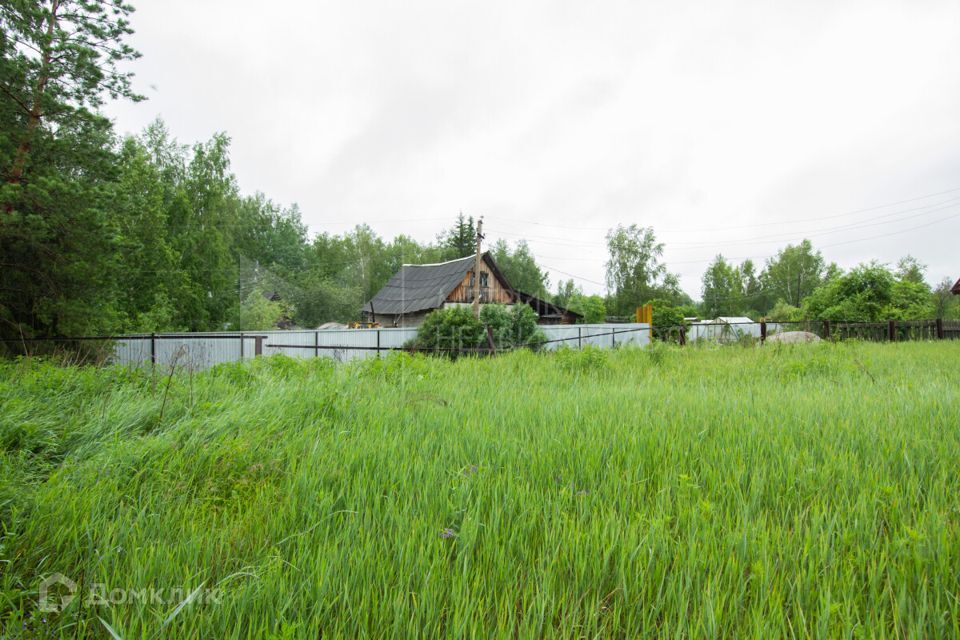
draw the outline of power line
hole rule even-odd
[[[960,217],[960,212],[951,215],[911,227],[893,232],[839,242],[820,246],[820,249],[895,236],[905,233],[955,219]],[[551,266],[541,263],[546,268],[569,277],[606,287],[606,283],[601,282],[566,272]],[[732,261],[752,260],[757,261],[774,258],[777,254],[762,256],[747,256],[735,257],[726,259]],[[712,262],[716,257],[710,259],[681,261],[671,261],[667,264],[696,264]],[[533,254],[536,259],[562,259],[559,257],[549,257]]]
[[[737,296],[729,296],[721,298],[710,296],[710,302],[716,304],[725,302],[751,300],[769,294],[773,292],[765,288],[751,293],[744,293]],[[576,279],[606,287],[606,284],[562,271],[548,265],[543,265],[544,267]]]
[[[926,199],[960,191],[960,186],[942,191],[874,206],[851,210],[840,213],[808,218],[798,218],[791,220],[783,220],[749,224],[745,225],[730,225],[712,228],[703,228],[699,230],[712,232],[733,229],[739,229],[818,221],[837,218],[881,209]],[[531,225],[582,231],[592,230],[607,231],[610,227],[589,227],[551,224],[515,218],[501,218],[497,216],[486,216],[491,219],[527,224]],[[690,229],[660,229],[658,233],[687,233]]]
[[[715,246],[719,244],[737,245],[742,244],[766,244],[776,242],[787,242],[800,236],[807,237],[813,237],[877,226],[896,223],[924,216],[955,207],[960,205],[960,198],[955,198],[950,201],[938,203],[932,205],[885,214],[876,218],[889,217],[915,211],[921,208],[930,209],[919,213],[902,216],[890,220],[857,222],[823,229],[791,232],[785,236],[789,232],[756,237],[743,240],[730,240],[681,243],[671,242],[670,246]]]
[[[606,283],[599,282],[594,280],[566,272],[557,268],[544,264],[542,266],[550,270],[572,278],[606,287]]]
[[[925,216],[960,205],[960,196],[932,204],[886,213],[868,221],[859,221],[838,226],[819,229],[810,229],[802,231],[781,232],[774,234],[741,239],[729,239],[705,241],[675,242],[665,243],[672,247],[686,247],[691,249],[721,246],[737,246],[751,244],[769,244],[794,241],[800,238],[816,237],[871,227],[896,223]],[[580,247],[587,246],[606,247],[606,242],[572,241],[565,238],[535,236],[497,230],[491,230],[496,233],[527,239],[541,243],[559,246]],[[889,218],[899,216],[889,220],[877,220],[881,218]],[[928,209],[919,213],[912,213],[922,209]]]

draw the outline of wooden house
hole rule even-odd
[[[404,265],[362,309],[365,320],[379,322],[382,326],[407,327],[419,326],[426,314],[434,310],[453,305],[472,305],[476,294],[475,257],[470,256],[442,263],[418,265]],[[515,290],[508,282],[488,252],[482,254],[479,278],[480,304],[529,304],[538,314],[541,324],[574,323],[580,315]]]
[[[958,280],[953,286],[951,290],[952,294],[956,295],[960,295],[960,279],[958,279]]]

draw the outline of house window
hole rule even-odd
[[[489,286],[489,274],[486,272],[480,272],[480,286],[485,288]],[[476,283],[475,276],[474,272],[470,272],[470,288],[475,287]]]

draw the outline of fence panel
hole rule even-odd
[[[650,325],[639,323],[607,323],[603,324],[555,325],[544,325],[540,327],[547,338],[548,342],[544,345],[545,349],[551,350],[564,346],[575,348],[590,345],[602,348],[609,348],[628,344],[639,345],[649,344],[650,338]]]
[[[303,347],[312,347],[315,343],[315,331],[307,330],[291,330],[289,331],[265,331],[261,334],[265,336],[262,349],[263,355],[270,355],[281,354],[294,358],[305,358],[314,356],[314,351]]]
[[[192,333],[190,334],[165,334],[124,336],[115,340],[113,353],[115,362],[129,366],[157,366],[168,368],[175,363],[179,367],[191,368],[195,370],[204,369],[217,364],[253,357],[255,348],[255,339],[251,337],[242,337],[242,333]]]
[[[384,332],[394,330],[374,329],[355,329],[346,331],[336,330],[331,332],[327,331],[318,331],[319,346],[335,348],[320,349],[317,353],[320,357],[331,357],[339,361],[344,361],[361,358],[377,357],[378,342],[382,339]],[[356,347],[351,350],[347,347]]]
[[[960,339],[960,320],[943,320],[943,334],[944,339]]]
[[[262,336],[262,354],[269,355],[280,353],[294,358],[327,357],[342,361],[379,356],[382,352],[401,348],[416,336],[417,328],[380,328],[376,329],[350,329],[201,333],[189,333],[122,336],[115,340],[114,362],[130,366],[155,366],[169,368],[175,361],[178,366],[197,370],[223,363],[252,358],[256,353],[257,336]],[[541,327],[549,342],[543,348],[552,350],[564,346],[575,348],[590,345],[605,348],[627,344],[646,345],[650,340],[649,325],[631,323],[627,324],[551,325]]]
[[[78,362],[102,362],[104,358],[115,363],[136,367],[155,366],[167,369],[172,365],[199,370],[218,364],[254,358],[259,341],[262,355],[281,353],[295,358],[328,357],[343,361],[377,356],[385,351],[400,349],[417,335],[417,328],[380,328],[376,329],[282,330],[259,332],[215,332],[66,337],[8,340],[0,342],[3,354],[32,353],[37,354],[54,353],[58,348],[78,355]],[[785,332],[805,331],[830,340],[911,341],[915,340],[960,339],[960,320],[888,321],[879,322],[845,321],[811,321],[766,323],[766,337]],[[606,323],[574,325],[545,325],[540,327],[547,339],[542,349],[551,350],[563,347],[578,348],[589,345],[605,349],[626,344],[643,345],[650,343],[652,330],[648,323]],[[725,342],[759,339],[762,331],[760,322],[727,323],[719,322],[703,322],[686,326],[683,333],[686,345],[703,339]],[[659,340],[680,342],[681,327],[661,327],[655,331]],[[458,348],[456,341],[447,348]]]

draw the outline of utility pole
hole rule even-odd
[[[481,244],[484,237],[482,233],[482,227],[483,219],[482,215],[478,220],[476,227],[476,250],[474,274],[474,293],[473,310],[475,318],[479,319],[480,313],[480,275],[481,261]]]

